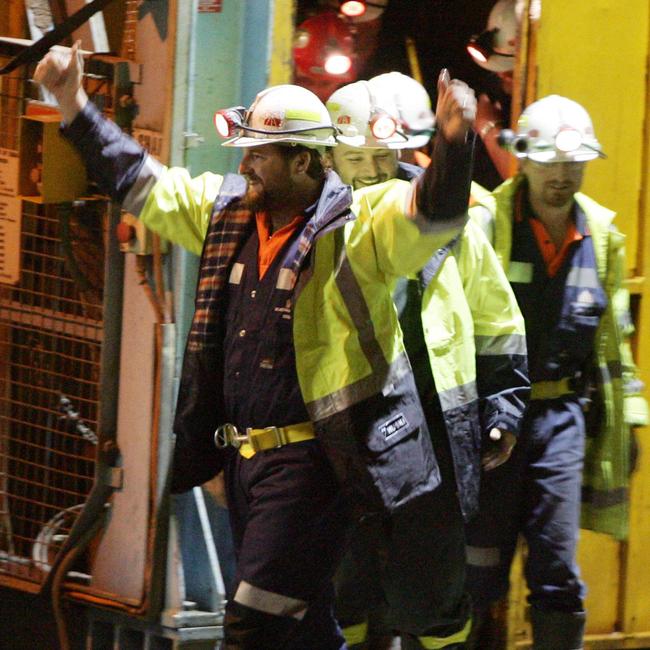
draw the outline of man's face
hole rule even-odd
[[[331,150],[335,170],[341,178],[344,183],[351,185],[353,189],[357,189],[386,181],[396,177],[398,168],[398,161],[396,152],[388,149],[375,149],[354,147],[344,144],[339,144]]]
[[[282,153],[278,145],[268,144],[255,147],[246,148],[244,155],[239,167],[239,173],[246,177],[248,181],[247,199],[254,210],[271,209],[282,204],[293,190],[293,181],[291,177],[288,160]]]
[[[528,181],[530,196],[533,203],[551,208],[560,208],[567,207],[572,202],[574,193],[580,190],[582,183],[586,162],[565,162],[541,163],[526,159],[522,163],[522,170]]]

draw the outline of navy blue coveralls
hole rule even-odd
[[[429,635],[443,638],[455,634],[464,627],[470,614],[470,604],[465,592],[465,545],[464,524],[457,495],[452,455],[432,372],[422,326],[422,295],[424,286],[421,274],[417,279],[400,279],[394,292],[394,298],[407,351],[441,473],[441,484],[435,492],[394,514],[390,518],[368,517],[357,523],[351,536],[350,551],[344,558],[336,574],[335,583],[337,594],[336,617],[343,628],[368,620],[368,640],[392,634],[392,630],[411,631],[413,637]],[[409,180],[422,173],[422,169],[401,162],[397,178]],[[421,645],[411,638],[416,648]]]
[[[225,647],[268,648],[299,650],[327,650],[345,648],[344,640],[333,616],[333,594],[331,579],[342,552],[347,522],[347,512],[332,467],[316,439],[259,452],[248,460],[232,449],[225,467],[225,480],[237,562],[233,600],[229,601],[226,611],[227,633]],[[310,420],[299,389],[292,335],[292,309],[293,291],[278,287],[278,275],[287,254],[296,243],[301,230],[299,226],[260,281],[257,262],[258,234],[253,231],[240,253],[230,275],[224,349],[225,364],[224,391],[226,414],[240,431],[272,425],[280,427]],[[259,601],[252,608],[237,601],[249,602],[250,585],[254,586],[255,600],[268,591],[270,603],[278,595],[287,599],[289,609],[282,613],[275,606]],[[291,598],[296,600],[296,609],[301,610],[300,602],[310,604],[305,613],[291,614]]]
[[[465,592],[465,543],[463,519],[455,490],[455,479],[451,452],[430,366],[421,321],[422,288],[420,279],[400,281],[394,296],[407,349],[441,473],[441,484],[436,491],[393,514],[390,518],[367,517],[355,525],[350,544],[350,553],[346,555],[336,574],[337,603],[336,616],[343,629],[368,619],[370,639],[391,634],[391,630],[400,630],[406,643],[406,631],[410,632],[409,647],[421,647],[415,636],[449,637],[463,629],[470,615],[470,604]],[[445,646],[451,650],[458,645]]]
[[[580,400],[585,388],[585,370],[593,353],[594,335],[607,302],[607,297],[598,279],[594,248],[583,211],[574,202],[573,215],[577,231],[583,236],[571,244],[567,255],[555,276],[550,278],[530,223],[533,214],[526,197],[525,183],[518,198],[521,208],[513,220],[510,280],[525,320],[533,397],[526,415],[521,436],[508,462],[482,476],[479,516],[467,527],[468,549],[468,588],[476,606],[482,608],[505,596],[508,589],[510,568],[519,532],[523,533],[528,546],[525,574],[530,593],[529,600],[534,609],[572,613],[582,612],[585,591],[575,559],[578,534],[585,433],[585,422]],[[549,399],[535,399],[535,384],[539,382],[558,382],[565,379],[566,393]]]

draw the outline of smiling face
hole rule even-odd
[[[344,183],[351,185],[353,189],[357,189],[389,180],[396,177],[398,168],[397,152],[387,149],[375,149],[354,147],[340,143],[331,150],[335,170],[341,178]]]
[[[541,163],[525,159],[522,163],[521,169],[528,181],[529,193],[533,205],[556,209],[568,207],[573,200],[573,195],[578,192],[582,184],[585,166],[585,162],[565,162]]]
[[[268,144],[259,146],[246,148],[244,155],[239,167],[239,173],[247,178],[248,184],[247,199],[253,209],[260,210],[271,210],[282,204],[293,191],[293,181],[287,157],[279,150],[279,146],[274,144]]]

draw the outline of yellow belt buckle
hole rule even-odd
[[[278,448],[286,444],[281,433],[281,429],[275,426],[270,426],[260,430],[255,430],[251,428],[247,428],[247,435],[249,444],[255,452],[262,451],[273,448]],[[275,437],[275,444],[266,445],[267,438],[266,433],[273,433],[272,442]]]

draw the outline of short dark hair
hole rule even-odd
[[[313,179],[319,181],[323,180],[325,176],[325,170],[322,155],[319,150],[298,144],[291,144],[287,145],[279,145],[278,148],[287,161],[291,161],[296,156],[303,152],[308,152],[310,156],[310,161],[307,170],[307,174]]]

